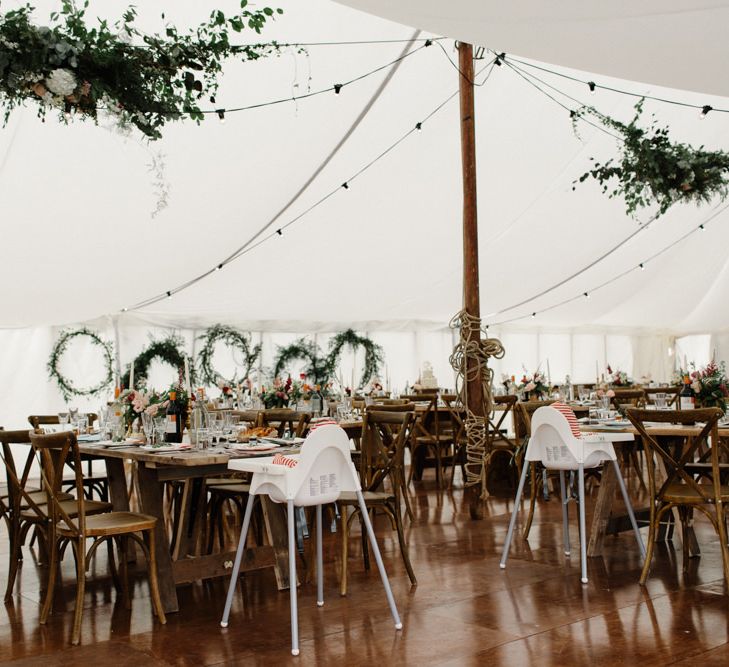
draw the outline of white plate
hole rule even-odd
[[[184,444],[172,443],[174,444],[169,444],[157,446],[147,445],[141,445],[139,448],[146,451],[158,452],[173,451],[184,451],[193,450],[190,444],[182,443]]]

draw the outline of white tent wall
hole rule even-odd
[[[520,377],[525,370],[530,373],[538,368],[547,373],[547,363],[553,383],[562,383],[568,373],[574,383],[593,382],[597,371],[604,374],[607,363],[638,378],[649,377],[655,381],[668,381],[672,373],[672,357],[667,353],[675,342],[667,335],[635,335],[599,332],[573,332],[493,331],[488,333],[500,338],[507,349],[505,358],[491,361],[497,383],[504,374]],[[25,428],[29,414],[55,414],[68,405],[55,384],[49,380],[46,365],[52,348],[61,330],[55,326],[0,331],[0,424],[7,429]],[[382,383],[389,374],[393,390],[400,391],[417,380],[426,362],[430,363],[441,387],[453,389],[455,380],[449,361],[454,341],[453,333],[447,327],[440,330],[363,332],[384,349],[384,365],[379,376]],[[118,329],[118,350],[122,370],[153,340],[173,333],[184,339],[184,350],[189,354],[199,350],[200,342],[195,340],[204,330],[122,325]],[[71,345],[61,361],[61,371],[79,387],[94,385],[103,375],[103,359],[98,348],[84,341]],[[262,359],[251,377],[256,383],[269,382],[277,350],[302,336],[315,341],[325,353],[332,333],[274,332],[252,332],[252,343],[262,343]],[[242,374],[240,354],[219,344],[215,351],[213,366],[225,377]],[[339,363],[344,382],[349,385],[353,373],[358,384],[363,366],[363,353],[345,350]],[[149,374],[149,387],[164,388],[176,379],[175,371],[159,361],[153,361]],[[109,396],[74,397],[69,404],[83,411],[96,411]],[[110,319],[87,323],[106,340],[115,341],[114,324]],[[304,364],[294,362],[286,370],[296,377]]]

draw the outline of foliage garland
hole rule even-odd
[[[625,198],[627,214],[633,216],[638,209],[657,204],[658,210],[655,217],[662,215],[676,202],[694,202],[698,204],[708,202],[717,194],[723,201],[729,193],[729,153],[722,151],[706,151],[703,146],[695,148],[687,144],[670,141],[668,127],[659,127],[653,114],[649,127],[643,128],[638,125],[643,110],[644,98],[636,102],[634,118],[626,125],[599,112],[593,107],[584,106],[572,113],[573,128],[577,134],[576,124],[579,119],[589,115],[595,118],[606,127],[618,132],[623,140],[619,164],[610,159],[603,163],[597,163],[573,183],[581,183],[590,178],[596,179],[610,198],[621,195]],[[618,180],[617,185],[610,185],[614,178]]]
[[[84,327],[80,329],[62,331],[57,341],[53,347],[47,364],[47,368],[50,378],[55,380],[65,400],[69,401],[72,396],[92,396],[100,393],[113,382],[113,348],[110,342],[105,341],[96,333]],[[58,367],[61,359],[70,341],[81,336],[88,337],[93,343],[102,349],[105,363],[105,376],[99,383],[88,388],[76,388],[71,381],[62,375]]]
[[[151,340],[149,345],[134,359],[135,379],[135,385],[139,386],[145,383],[148,378],[149,369],[153,359],[158,359],[175,368],[179,374],[183,374],[185,357],[181,349],[184,345],[184,340],[173,333],[161,340]],[[125,388],[129,388],[131,364],[129,364],[121,379],[121,383]],[[191,382],[194,382],[194,368],[190,363]]]
[[[303,359],[309,363],[304,370],[307,376],[313,379],[313,384],[326,385],[334,375],[344,347],[348,346],[355,350],[361,348],[365,349],[365,363],[360,385],[365,386],[370,379],[376,375],[383,361],[383,355],[382,348],[367,337],[359,335],[350,328],[333,337],[330,341],[328,354],[324,355],[320,347],[313,342],[302,338],[285,347],[279,347],[274,368],[274,374],[278,376],[288,363],[296,359]]]
[[[215,386],[222,377],[213,367],[212,362],[216,344],[220,342],[243,352],[245,372],[241,379],[247,378],[260,354],[261,350],[260,343],[251,347],[250,335],[242,332],[232,327],[216,323],[213,327],[208,328],[205,333],[197,338],[204,343],[199,353],[198,362],[201,381],[209,386]],[[228,383],[235,384],[235,376]]]
[[[175,26],[167,24],[163,35],[145,34],[134,25],[137,11],[132,5],[124,13],[121,19],[110,26],[106,20],[99,20],[95,27],[86,26],[85,13],[90,3],[86,0],[79,9],[73,0],[62,0],[60,12],[51,13],[49,26],[36,26],[31,19],[33,7],[27,4],[0,17],[0,105],[5,106],[5,123],[13,109],[29,101],[37,103],[39,116],[43,118],[48,110],[57,110],[61,119],[66,123],[75,111],[77,118],[97,120],[97,113],[102,110],[114,117],[120,126],[135,126],[151,140],[159,139],[165,122],[189,117],[199,123],[205,118],[198,104],[206,96],[213,104],[224,59],[232,57],[253,61],[278,50],[276,43],[236,46],[230,43],[230,32],[239,33],[247,27],[259,34],[267,21],[284,11],[267,7],[257,10],[246,10],[247,0],[241,0],[239,13],[230,17],[217,9],[212,12],[207,22],[188,32],[179,32]]]

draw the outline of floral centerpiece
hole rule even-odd
[[[629,377],[627,373],[619,370],[613,371],[610,365],[608,363],[607,368],[608,377],[607,381],[612,385],[616,387],[626,387],[634,384],[633,380]]]
[[[683,376],[688,375],[691,382],[691,387],[696,398],[696,402],[702,407],[719,407],[723,412],[727,412],[727,401],[729,397],[729,382],[726,376],[726,369],[724,361],[718,364],[713,360],[703,368],[689,372],[681,372],[681,384],[683,384]]]
[[[546,376],[537,369],[530,377],[525,371],[521,380],[517,388],[518,392],[524,396],[525,400],[532,399],[539,400],[549,395],[550,391]]]
[[[152,416],[156,416],[161,408],[165,410],[169,402],[169,391],[159,392],[153,390],[148,392],[144,389],[138,389],[134,390],[128,389],[122,392],[118,399],[122,406],[122,417],[128,432],[134,430],[136,421],[141,417],[142,413],[146,413]]]
[[[291,399],[291,391],[293,384],[291,377],[288,377],[284,383],[279,377],[275,378],[271,387],[267,388],[264,385],[261,389],[259,396],[264,405],[267,409],[274,408],[280,408],[288,406]]]

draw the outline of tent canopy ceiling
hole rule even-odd
[[[726,27],[729,23],[729,0],[655,0],[607,2],[599,0],[582,0],[498,2],[494,0],[400,0],[336,0],[344,4],[395,21],[461,40],[542,61],[630,80],[724,96],[729,96],[729,81],[725,75],[725,65],[729,56]]]
[[[0,207],[3,217],[3,260],[0,264],[0,326],[16,327],[89,321],[166,291],[211,268],[276,216],[333,152],[334,156],[268,231],[281,227],[333,190],[337,192],[290,227],[226,267],[171,298],[122,318],[194,328],[223,320],[256,329],[295,331],[331,330],[357,322],[364,330],[444,326],[461,304],[461,201],[458,103],[457,96],[344,190],[338,188],[458,90],[452,39],[442,41],[443,48],[428,47],[405,59],[379,95],[387,69],[333,93],[226,116],[225,125],[213,120],[170,124],[161,141],[150,144],[89,123],[39,122],[33,108],[17,111],[0,134]],[[659,251],[710,215],[713,208],[677,207],[586,273],[532,303],[500,313],[587,265],[634,231],[638,223],[625,215],[623,201],[606,199],[595,184],[571,185],[590,165],[589,157],[604,158],[616,154],[616,140],[586,125],[575,137],[567,112],[503,66],[476,93],[482,309],[492,323],[527,314],[516,326],[649,328],[678,332],[729,328],[727,258],[729,211],[720,213],[707,227],[645,266],[585,299],[545,312],[540,311],[602,283]],[[227,66],[216,106],[229,107],[294,96],[346,81],[398,58],[404,43],[311,46],[305,55],[286,49],[277,57]],[[410,39],[415,25],[396,24],[325,0],[278,0],[285,13],[263,33],[265,39],[294,42]],[[729,150],[729,114],[714,113],[701,123],[695,110],[650,102],[645,106],[681,140]],[[199,23],[210,9],[190,0],[171,4],[150,0],[138,8],[144,30],[160,30],[162,7],[177,27]],[[635,98],[603,91],[591,98],[583,85],[541,73],[552,85],[621,119],[630,118]],[[729,108],[728,99],[602,77],[605,85],[694,103]],[[148,170],[154,155],[163,157],[170,204],[155,217],[155,174]],[[92,2],[89,13],[118,18],[126,2]],[[37,17],[45,17],[58,3],[38,0]],[[221,0],[215,5],[232,12],[239,3]],[[584,81],[590,74],[564,69]],[[373,104],[352,132],[359,115]]]

